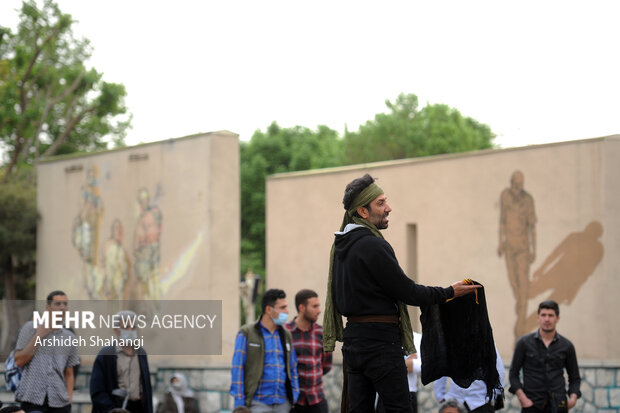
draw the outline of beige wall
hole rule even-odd
[[[197,135],[80,157],[60,158],[40,164],[38,168],[38,206],[41,216],[38,232],[37,265],[37,299],[43,299],[48,292],[55,289],[63,289],[71,300],[114,299],[114,295],[101,288],[103,279],[111,279],[114,268],[106,267],[104,258],[113,220],[118,219],[124,227],[123,245],[127,256],[132,259],[132,277],[123,290],[129,299],[154,299],[138,287],[134,251],[138,242],[135,238],[142,215],[137,196],[142,187],[150,194],[150,205],[159,211],[162,226],[159,247],[160,259],[153,266],[160,282],[160,298],[166,300],[222,300],[223,322],[223,356],[199,357],[199,363],[229,364],[239,317],[239,201],[239,158],[238,135],[225,131]],[[97,180],[88,185],[88,176],[93,170]],[[181,356],[180,361],[196,362]],[[99,201],[88,203],[94,196]],[[91,233],[90,240],[83,233]]]
[[[350,167],[270,176],[267,182],[267,262],[268,286],[285,289],[292,304],[294,295],[301,288],[316,289],[324,303],[329,253],[334,231],[338,230],[344,211],[341,203],[345,184],[367,172],[378,178],[392,208],[389,229],[383,233],[393,247],[404,271],[421,284],[446,286],[467,276],[481,282],[485,287],[490,317],[496,342],[505,361],[510,362],[515,338],[515,300],[508,278],[505,259],[497,254],[501,191],[510,186],[510,177],[516,169],[522,171],[525,179],[524,189],[533,197],[537,219],[537,256],[530,268],[530,277],[559,246],[560,256],[554,262],[562,272],[542,271],[548,285],[539,284],[528,303],[528,313],[535,311],[537,304],[551,295],[560,301],[561,317],[558,329],[574,342],[580,359],[620,360],[620,301],[616,298],[620,287],[620,259],[615,252],[620,250],[620,191],[616,182],[620,174],[620,136],[604,138],[502,150],[497,150],[361,165]],[[600,238],[584,242],[584,229],[592,222],[601,224],[603,232]],[[594,259],[591,268],[571,263],[589,261],[587,252],[582,260],[580,254],[585,250],[594,256],[601,243],[604,251],[601,259]],[[414,224],[418,236],[412,236]]]

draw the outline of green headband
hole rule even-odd
[[[379,196],[383,194],[384,192],[377,184],[373,182],[361,191],[358,195],[353,201],[349,210],[347,210],[347,214],[352,217],[359,207],[362,207],[367,205]]]

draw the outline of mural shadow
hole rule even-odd
[[[604,248],[599,239],[603,233],[603,227],[599,221],[592,221],[585,227],[584,231],[570,233],[553,251],[533,274],[529,286],[529,299],[534,298],[551,289],[549,296],[545,298],[556,301],[559,305],[566,304],[570,305],[585,282],[592,274],[601,261],[604,254]],[[528,316],[526,323],[527,331],[532,331],[537,328],[537,309]]]

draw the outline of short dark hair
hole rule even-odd
[[[54,295],[55,296],[61,295],[66,296],[66,293],[60,290],[54,290],[47,295],[47,303],[48,305],[52,303]]]
[[[315,291],[308,289],[302,289],[296,294],[295,299],[295,306],[298,313],[299,311],[299,306],[303,304],[304,305],[307,303],[308,299],[316,297],[318,297],[318,295]]]
[[[376,180],[372,176],[367,173],[365,175],[352,181],[346,186],[344,195],[343,200],[344,209],[348,211],[351,207],[354,199],[368,186]],[[368,209],[370,209],[370,203],[364,206]],[[354,214],[357,215],[357,212]]]
[[[538,312],[536,313],[540,314],[541,310],[544,309],[550,309],[555,311],[556,316],[560,316],[560,312],[558,303],[552,300],[545,300],[540,303],[538,307]]]
[[[263,314],[267,306],[274,306],[277,300],[286,298],[286,294],[283,290],[277,289],[268,289],[264,294],[262,298],[261,307]]]

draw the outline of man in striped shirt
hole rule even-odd
[[[294,408],[295,413],[328,413],[328,407],[323,390],[322,381],[323,375],[330,371],[332,366],[332,353],[323,353],[323,327],[316,322],[321,311],[318,295],[315,291],[304,289],[296,293],[295,302],[298,315],[294,320],[286,324],[286,328],[292,333],[293,343],[297,357],[300,395]]]
[[[26,412],[59,413],[70,413],[75,378],[73,367],[79,364],[79,358],[74,333],[64,328],[56,328],[52,325],[39,324],[35,329],[33,321],[29,321],[21,328],[18,338],[15,355],[15,362],[22,370],[22,376],[21,381],[15,393],[15,400],[20,402],[21,408]],[[57,290],[50,293],[47,297],[46,311],[57,316],[63,321],[68,307],[68,298],[64,292]],[[51,341],[53,345],[42,344]],[[59,346],[53,343],[67,343]]]

